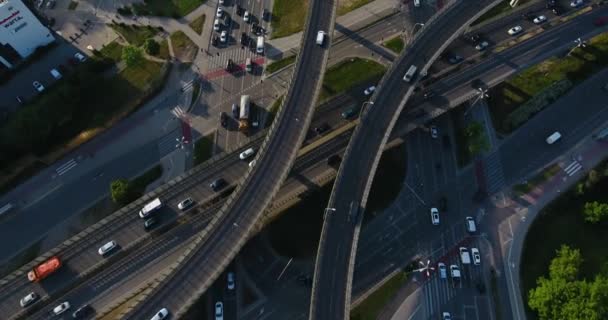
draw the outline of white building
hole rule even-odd
[[[49,29],[41,24],[34,14],[29,10],[21,0],[0,0],[0,67],[12,68],[16,64],[30,55],[39,47],[46,45],[54,41],[54,38]]]

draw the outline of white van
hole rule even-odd
[[[141,218],[145,218],[149,216],[150,214],[159,209],[163,206],[162,205],[161,199],[157,198],[147,204],[140,210],[139,215]]]
[[[552,144],[556,142],[561,138],[561,134],[557,131],[556,131],[546,138],[546,142],[549,144]]]
[[[256,52],[259,54],[263,54],[264,52],[264,37],[262,36],[258,36],[257,41]]]
[[[316,39],[316,44],[320,46],[323,46],[324,41],[326,32],[322,31],[318,31]]]
[[[50,72],[53,77],[58,80],[59,79],[63,78],[62,77],[61,73],[56,69],[51,69]]]
[[[469,216],[468,215],[465,219],[466,228],[467,232],[471,233],[475,233],[476,231],[476,225],[474,220],[473,217]]]

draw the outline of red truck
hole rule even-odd
[[[51,274],[61,267],[61,260],[55,256],[41,263],[28,272],[28,280],[34,282],[38,282]]]

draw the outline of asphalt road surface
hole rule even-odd
[[[412,64],[418,66],[421,73],[426,65],[430,65],[430,58],[439,54],[454,35],[473,19],[480,11],[499,1],[460,1],[439,14],[433,22],[426,25],[394,67],[389,72],[372,98],[373,103],[366,111],[353,137],[341,166],[327,210],[317,256],[310,310],[310,319],[346,319],[350,311],[350,298],[355,249],[365,204],[374,173],[384,145],[401,109],[413,91],[415,82],[409,84],[402,79]]]
[[[154,291],[150,296],[127,315],[128,318],[139,319],[153,315],[161,305],[166,307],[177,316],[183,313],[221,273],[244,244],[288,173],[306,133],[314,110],[322,79],[310,75],[324,73],[328,54],[328,43],[331,39],[335,17],[336,3],[332,1],[315,1],[310,4],[307,25],[304,33],[301,51],[296,63],[296,69],[283,108],[275,122],[276,127],[271,130],[257,160],[257,164],[233,194],[234,201],[230,200],[222,210],[218,219],[210,224],[213,229],[207,236],[202,234],[194,241],[187,257]],[[315,43],[318,30],[326,30],[328,34],[322,47]]]

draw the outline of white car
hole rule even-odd
[[[234,290],[235,286],[235,275],[233,272],[229,272],[227,275],[227,288],[230,290]]]
[[[249,22],[250,20],[250,15],[249,11],[245,11],[244,14],[243,19],[245,22]]]
[[[452,278],[456,279],[460,279],[461,276],[459,267],[456,265],[450,265],[450,271]]]
[[[430,209],[432,221],[433,226],[434,225],[439,225],[440,221],[439,220],[439,213],[437,208],[432,208]]]
[[[364,90],[364,95],[367,96],[371,95],[374,92],[376,88],[375,86],[370,86],[370,87]]]
[[[224,5],[225,1],[223,0],[219,0],[219,4],[222,5]]]
[[[513,27],[508,30],[508,34],[512,36],[520,33],[524,30],[523,29],[522,27],[518,25]]]
[[[431,136],[433,139],[437,139],[439,134],[438,133],[438,128],[436,126],[432,125],[430,128]]]
[[[219,6],[216,12],[216,16],[217,18],[221,18],[223,15],[223,9],[220,5],[220,8]]]
[[[471,252],[473,257],[473,261],[475,265],[480,265],[481,261],[481,257],[478,249],[476,248],[471,248]]]
[[[442,315],[442,320],[451,320],[452,318],[451,319],[451,314],[448,312],[443,312]]]
[[[438,265],[439,275],[441,279],[446,279],[447,277],[447,269],[446,265],[442,262],[439,262]]]
[[[110,241],[105,244],[98,249],[98,253],[103,256],[110,252],[111,251],[116,248],[117,244],[114,240]]]
[[[157,312],[151,319],[152,320],[160,320],[165,319],[168,315],[169,313],[167,308],[163,308]]]
[[[546,16],[542,15],[540,15],[533,19],[533,22],[536,24],[540,24],[546,21],[547,20]]]
[[[215,307],[215,319],[218,320],[223,320],[223,303],[221,302],[216,302]]]
[[[219,19],[215,19],[214,22],[213,28],[215,31],[219,31],[220,29],[220,23]]]
[[[490,44],[486,41],[481,41],[483,42],[478,43],[475,47],[476,50],[481,51],[485,50],[489,45]]]
[[[63,313],[69,309],[70,307],[69,301],[68,303],[67,301],[58,305],[53,309],[53,313],[56,315],[59,315]]]
[[[25,307],[31,304],[36,300],[37,300],[38,296],[35,292],[31,292],[20,300],[20,303],[21,307]]]
[[[227,33],[225,30],[221,32],[220,37],[220,42],[225,43],[227,40]]]
[[[183,210],[184,210],[188,208],[194,204],[194,200],[190,197],[185,199],[178,204],[178,209]]]
[[[582,3],[585,1],[581,0],[575,0],[571,2],[570,5],[573,8],[577,8],[584,4]]]
[[[74,56],[78,61],[83,62],[87,60],[86,56],[85,56],[82,54],[78,52],[77,51],[74,55]]]
[[[252,156],[255,152],[253,148],[250,148],[240,153],[239,158],[242,160],[244,160]]]
[[[250,161],[248,165],[251,169],[252,168],[254,167],[256,163],[256,159],[252,160],[251,163]]]
[[[39,92],[43,92],[45,88],[39,81],[34,81],[33,84],[34,88]]]

